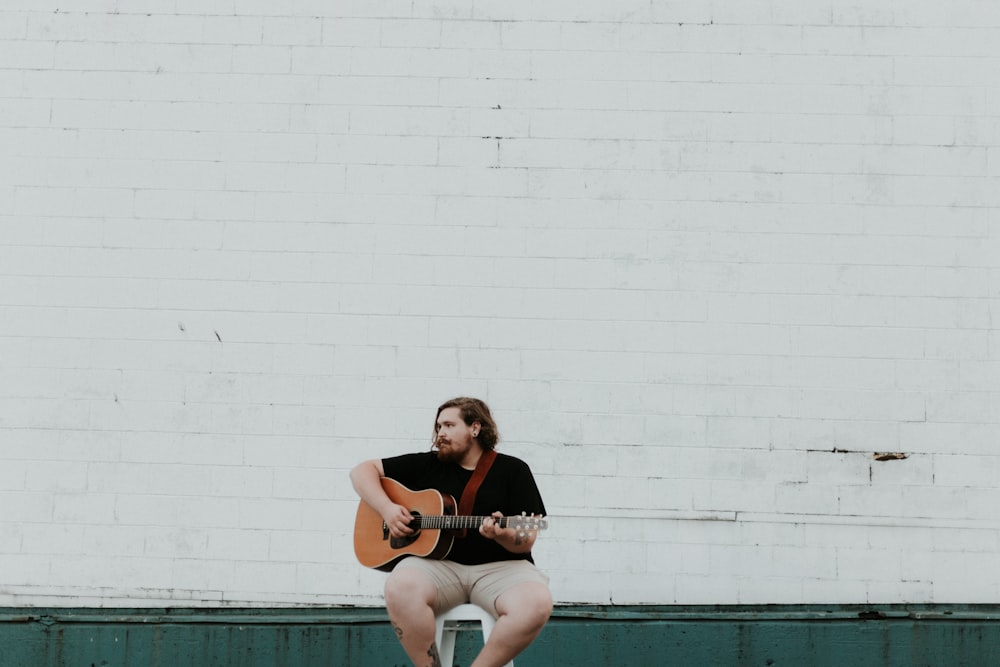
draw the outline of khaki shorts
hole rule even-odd
[[[500,561],[478,565],[465,565],[446,560],[433,560],[417,557],[407,557],[398,563],[394,571],[409,568],[422,571],[433,581],[438,591],[434,612],[439,614],[463,603],[470,602],[479,606],[494,616],[498,616],[495,606],[496,599],[506,591],[521,583],[535,582],[547,585],[550,579],[527,560]]]

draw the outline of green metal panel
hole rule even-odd
[[[406,659],[388,625],[384,612],[335,609],[318,610],[189,610],[13,609],[0,618],[0,665],[7,667],[117,666],[121,665],[150,667],[203,666],[333,666],[406,664]]]
[[[863,606],[637,607],[558,607],[540,637],[515,661],[518,667],[565,665],[624,666],[694,665],[704,667],[807,665],[817,667],[977,667],[1000,664],[1000,606]],[[273,667],[404,666],[409,664],[396,641],[383,610],[347,608],[270,609],[0,609],[0,667],[176,667]],[[459,633],[455,665],[469,665],[482,640],[477,631]]]

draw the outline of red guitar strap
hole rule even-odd
[[[459,502],[458,511],[458,516],[467,516],[471,515],[476,494],[491,466],[496,457],[496,452],[492,449],[484,452],[480,457],[475,468],[472,476],[464,488],[461,498]],[[459,534],[459,537],[465,537],[467,533],[467,529],[462,529]]]

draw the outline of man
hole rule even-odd
[[[547,577],[535,568],[530,552],[538,533],[524,534],[498,525],[496,518],[524,513],[544,515],[544,506],[528,464],[516,458],[497,453],[477,492],[470,516],[485,516],[480,526],[457,539],[444,561],[409,556],[397,564],[385,582],[385,599],[390,621],[406,653],[417,667],[440,666],[435,639],[435,615],[463,603],[472,601],[498,618],[494,631],[471,667],[497,667],[510,661],[538,635],[553,610]],[[387,476],[414,490],[432,488],[459,499],[482,456],[493,450],[498,440],[497,428],[487,405],[481,400],[463,397],[450,400],[439,407],[435,421],[433,451],[365,461],[351,470],[350,478],[361,499],[382,516],[392,538],[413,534],[409,525],[413,518],[407,508],[393,502],[382,489],[380,479]]]

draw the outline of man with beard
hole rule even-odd
[[[544,515],[544,506],[528,464],[514,457],[493,452],[499,435],[488,406],[478,399],[461,397],[439,406],[434,425],[435,434],[432,451],[365,461],[351,470],[351,479],[358,496],[382,517],[391,537],[400,538],[413,534],[411,511],[392,501],[382,488],[381,477],[389,477],[413,490],[432,489],[459,499],[483,455],[494,458],[475,495],[471,515],[485,517],[480,525],[456,541],[443,561],[409,556],[397,563],[385,582],[385,599],[390,621],[406,653],[417,667],[432,667],[440,664],[435,639],[435,615],[466,602],[475,603],[497,618],[496,626],[471,667],[495,667],[508,663],[538,635],[553,609],[547,577],[536,568],[530,552],[538,533],[501,528],[497,520],[503,516]]]

